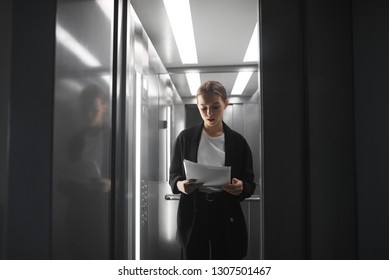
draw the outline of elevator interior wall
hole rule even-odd
[[[163,72],[147,70],[152,64],[148,54],[148,48],[152,42],[162,61],[179,95],[177,99],[166,93],[163,86],[159,89],[158,119],[155,119],[157,107],[148,100],[146,104],[142,97],[142,106],[141,135],[139,142],[148,149],[141,148],[142,154],[140,167],[142,167],[139,184],[141,199],[140,207],[142,227],[140,229],[141,242],[140,254],[142,259],[180,259],[180,247],[176,239],[176,223],[179,195],[173,195],[167,181],[167,172],[170,159],[169,152],[177,136],[185,127],[185,122],[191,122],[192,118],[185,109],[187,104],[195,104],[195,99],[189,89],[186,74],[192,72],[198,72],[201,81],[217,80],[223,83],[230,95],[235,80],[241,71],[252,72],[251,77],[241,97],[234,96],[233,106],[229,108],[231,112],[225,115],[234,123],[230,125],[243,134],[252,148],[257,186],[257,191],[250,201],[242,203],[250,233],[249,258],[256,259],[262,258],[262,203],[260,199],[262,187],[261,168],[261,111],[258,68],[258,60],[243,61],[251,37],[255,37],[255,27],[259,22],[257,1],[251,0],[244,3],[233,1],[191,1],[191,11],[195,32],[198,55],[198,64],[182,65],[162,0],[145,1],[135,0],[131,2],[145,31],[138,31],[133,35],[142,39],[136,39],[139,50],[144,49],[141,53],[135,52],[138,62],[139,81],[144,95],[156,94],[149,80],[153,80],[152,75]],[[211,12],[213,7],[222,7],[226,10],[220,17]],[[159,163],[158,178],[151,176],[157,162]],[[142,136],[158,134],[158,138]],[[157,122],[159,133],[154,133]],[[150,39],[145,39],[146,31]],[[146,90],[143,84],[147,84]],[[146,167],[147,171],[142,170]]]
[[[182,110],[182,103],[168,74],[134,10],[131,7],[129,15],[129,35],[131,39],[128,54],[134,65],[129,65],[129,69],[134,69],[136,75],[129,79],[129,84],[133,84],[135,107],[134,123],[135,127],[135,140],[130,143],[135,149],[134,166],[135,179],[133,183],[136,190],[136,208],[138,212],[137,217],[135,234],[137,237],[135,258],[144,259],[179,259],[179,247],[175,239],[175,224],[176,208],[175,203],[166,206],[164,196],[171,192],[167,183],[171,145],[171,138],[176,136],[178,130],[182,129],[182,121],[172,122],[176,119],[182,119],[182,116],[176,117]]]

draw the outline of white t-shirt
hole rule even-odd
[[[225,139],[224,132],[221,136],[213,137],[209,136],[204,129],[203,129],[198,149],[198,154],[197,159],[198,163],[207,165],[212,166],[225,166]]]

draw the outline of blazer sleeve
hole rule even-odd
[[[185,179],[184,169],[183,165],[184,155],[183,149],[184,143],[184,139],[181,132],[181,134],[177,137],[175,144],[174,145],[172,158],[170,167],[169,172],[169,183],[174,194],[177,194],[182,193],[178,190],[177,186],[177,182]]]

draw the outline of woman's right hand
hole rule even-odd
[[[197,183],[197,180],[195,179],[185,179],[187,180],[179,181],[177,182],[177,186],[178,190],[182,192],[182,193],[189,194],[191,193],[203,185],[203,183]]]

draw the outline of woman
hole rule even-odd
[[[200,86],[197,93],[197,105],[203,121],[200,125],[182,131],[176,141],[171,165],[169,182],[173,193],[181,193],[177,217],[178,237],[182,247],[182,258],[187,259],[243,259],[247,253],[247,230],[240,202],[254,193],[255,187],[251,151],[245,139],[239,134],[228,127],[223,121],[223,113],[229,103],[224,85],[216,81],[208,81]],[[223,186],[222,191],[210,193],[204,190],[201,182],[196,182],[195,178],[186,178],[183,163],[184,159],[213,166],[231,166],[231,183]]]

